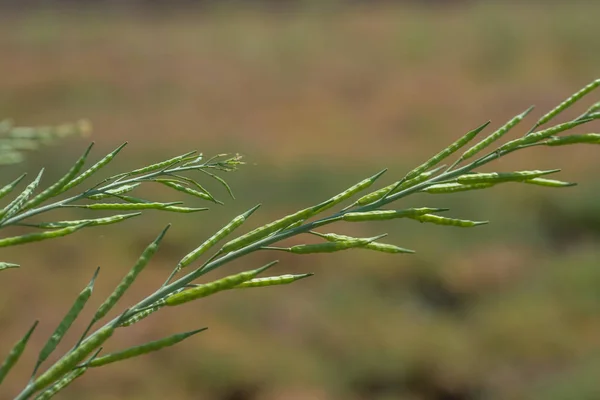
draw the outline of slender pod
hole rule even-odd
[[[385,169],[370,177],[365,179],[333,197],[319,205],[315,206],[315,214],[316,214],[333,207],[351,197],[357,193],[369,187],[382,175],[388,170]]]
[[[176,334],[165,338],[129,348],[119,352],[111,353],[93,360],[89,364],[90,367],[98,367],[115,362],[135,357],[153,352],[176,344],[186,339],[191,336],[203,331],[208,328],[202,328],[200,329],[183,333]]]
[[[29,339],[36,327],[39,321],[35,321],[33,325],[27,332],[13,347],[4,361],[0,367],[0,385],[12,368],[17,362],[25,349],[26,346]]]
[[[171,175],[189,184],[194,186],[199,190],[204,193],[212,197],[212,196],[208,190],[206,189],[200,184],[195,180],[185,176],[176,174]]]
[[[289,252],[295,254],[304,254],[327,253],[335,252],[353,248],[357,248],[366,247],[366,245],[379,239],[387,235],[387,233],[379,236],[371,238],[351,238],[351,240],[312,244],[308,244],[296,245],[288,248],[268,247],[263,247],[263,249],[272,250],[279,250]]]
[[[543,143],[544,145],[551,146],[558,146],[583,143],[584,144],[600,144],[600,134],[596,133],[587,133],[589,134],[573,135],[561,137],[555,137],[551,138]]]
[[[18,264],[6,262],[0,262],[0,271],[7,269],[18,268],[21,266]]]
[[[214,294],[221,291],[230,289],[244,282],[254,278],[262,272],[276,264],[279,261],[274,261],[260,268],[254,270],[248,271],[233,275],[208,283],[174,294],[165,298],[163,304],[169,306],[174,306],[178,305]]]
[[[403,248],[390,244],[375,242],[370,242],[363,247],[373,250],[382,252],[395,254],[396,253],[402,253],[411,254],[416,252],[413,250]],[[312,231],[309,232],[323,238],[331,242],[336,242],[352,240],[358,239],[353,237],[332,233],[328,233],[324,234]]]
[[[522,181],[562,171],[559,169],[553,169],[551,170],[544,170],[522,171],[509,172],[477,173],[462,175],[456,178],[456,181],[460,184],[482,184],[489,183],[493,184],[498,183],[516,181]]]
[[[38,228],[47,229],[54,229],[61,228],[70,227],[83,224],[88,224],[88,226],[94,226],[107,225],[117,223],[125,220],[130,218],[138,216],[142,214],[141,212],[134,212],[136,213],[122,214],[116,215],[108,217],[92,219],[78,220],[66,221],[46,222],[30,225]]]
[[[163,169],[172,166],[181,162],[185,160],[192,155],[196,153],[196,151],[192,151],[185,154],[174,157],[170,159],[166,160],[144,167],[140,168],[124,173],[119,174],[110,178],[112,179],[116,179],[125,177],[135,175],[143,174]]]
[[[168,206],[163,209],[163,210],[172,212],[183,213],[192,213],[209,210],[208,208],[198,208],[184,207],[172,206]]]
[[[575,183],[561,181],[541,178],[533,178],[535,179],[531,179],[523,181],[523,183],[532,184],[541,186],[552,187],[560,188],[561,187],[569,187],[578,185]]]
[[[538,127],[548,122],[560,113],[568,108],[587,94],[591,92],[599,86],[600,86],[600,79],[597,79],[592,82],[565,100],[556,107],[540,118],[534,127]]]
[[[158,202],[132,203],[97,203],[82,205],[63,205],[63,207],[86,208],[96,210],[134,210],[155,209],[159,209],[164,210],[170,207],[176,205],[183,203],[179,201],[177,202],[164,203]]]
[[[138,312],[131,317],[122,322],[119,326],[122,327],[127,327],[132,325],[146,318],[164,306],[164,303],[158,302],[143,310]]]
[[[163,179],[154,179],[153,181],[160,183],[177,191],[184,193],[206,200],[219,204],[224,204],[210,195],[184,186],[175,182]]]
[[[541,131],[535,132],[517,139],[510,141],[498,148],[498,151],[508,151],[513,150],[518,147],[524,145],[536,143],[542,140],[550,137],[556,134],[564,131],[569,130],[577,126],[588,122],[593,119],[587,118],[588,119],[577,120],[571,121],[551,127]]]
[[[78,185],[102,168],[112,161],[117,154],[128,144],[125,142],[116,149],[104,157],[95,164],[75,178],[62,187],[60,191],[61,193],[66,191]]]
[[[98,200],[118,195],[122,195],[128,193],[132,191],[140,185],[140,183],[134,183],[132,184],[126,184],[122,186],[112,189],[107,190],[100,193],[87,196],[88,199]]]
[[[49,239],[65,236],[73,233],[89,225],[88,223],[84,223],[78,225],[64,228],[56,230],[47,231],[19,236],[0,239],[0,247],[5,247]]]
[[[409,217],[438,212],[448,211],[450,209],[444,208],[434,208],[424,207],[422,208],[411,208],[400,210],[379,210],[363,212],[350,212],[343,215],[341,219],[345,221],[352,222],[375,221]]]
[[[409,218],[417,220],[421,222],[427,222],[442,225],[461,227],[472,227],[487,224],[490,222],[488,221],[474,221],[458,219],[449,218],[431,214],[424,214],[426,215],[414,216],[409,216]]]
[[[40,390],[62,377],[79,363],[87,356],[112,336],[117,324],[112,324],[104,327],[97,331],[78,347],[65,355],[31,384],[34,391]]]
[[[449,183],[443,184],[436,184],[428,187],[422,190],[422,192],[433,194],[446,194],[465,191],[485,189],[489,188],[495,185],[494,183],[479,183],[471,184]]]
[[[424,163],[417,167],[411,171],[406,175],[405,180],[411,179],[419,175],[425,171],[433,167],[443,160],[457,151],[464,146],[470,141],[479,133],[489,125],[490,121],[489,121],[477,128],[469,132],[447,147]]]
[[[532,106],[520,114],[511,119],[507,123],[487,137],[482,140],[478,143],[473,146],[463,153],[459,159],[460,161],[465,160],[471,157],[487,147],[491,144],[498,140],[506,134],[520,122],[532,111],[534,107]]]
[[[290,284],[294,282],[315,275],[312,273],[306,273],[304,274],[287,274],[279,276],[275,276],[260,278],[255,278],[242,283],[233,288],[236,289],[250,288],[272,286]]]
[[[414,178],[407,180],[403,180],[395,182],[385,187],[363,196],[354,203],[355,206],[361,206],[371,204],[387,195],[390,195],[411,187],[423,182],[428,179],[440,170],[445,166],[440,166],[430,171],[424,172]]]
[[[177,266],[178,270],[187,266],[199,258],[203,254],[217,243],[243,224],[249,216],[253,214],[260,206],[259,204],[246,212],[236,217],[199,246],[196,249],[189,253],[180,260]]]
[[[4,221],[8,219],[15,214],[19,212],[38,186],[44,171],[44,169],[42,169],[37,176],[34,181],[27,186],[16,198],[3,209],[0,212],[0,220]]]
[[[314,214],[314,207],[310,207],[284,217],[255,229],[241,236],[226,243],[220,250],[221,253],[226,253],[237,250],[261,239],[277,231],[287,227],[299,221],[308,218]]]
[[[62,193],[62,188],[74,178],[80,171],[83,167],[91,150],[94,145],[93,141],[88,147],[84,153],[69,170],[68,172],[55,183],[24,204],[23,209],[24,210],[32,208],[38,205],[44,201],[58,194]]]
[[[40,366],[56,348],[73,323],[77,318],[87,302],[92,293],[95,280],[99,272],[99,268],[97,268],[94,275],[89,283],[78,296],[71,308],[62,320],[38,355],[38,359],[34,369],[33,374],[34,376]]]
[[[78,378],[86,372],[87,367],[77,367],[63,377],[51,386],[45,390],[35,397],[35,400],[48,400],[52,398],[57,393],[65,388],[76,379]]]
[[[215,174],[212,173],[207,171],[203,168],[198,169],[204,173],[208,175],[217,181],[222,185],[223,185],[226,190],[232,199],[236,199],[231,188],[224,179],[221,178]]]
[[[12,192],[12,191],[21,181],[27,174],[25,173],[21,175],[21,176],[10,183],[6,185],[0,189],[0,199],[1,199],[7,195]]]
[[[93,317],[92,324],[105,316],[113,307],[134,282],[137,277],[143,270],[157,251],[162,240],[170,227],[170,224],[165,227],[158,236],[142,253],[135,264],[110,295],[102,304],[98,309]]]

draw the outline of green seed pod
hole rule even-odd
[[[47,389],[34,398],[37,400],[48,400],[52,398],[57,393],[65,388],[76,379],[85,373],[88,367],[79,367],[66,374],[63,378],[59,380]]]
[[[489,223],[489,221],[474,221],[458,219],[448,218],[430,214],[424,214],[426,215],[414,216],[409,216],[409,218],[417,220],[421,222],[427,222],[442,225],[461,227],[472,227],[481,225]]]
[[[221,253],[226,253],[237,250],[268,236],[273,233],[289,226],[301,220],[304,220],[314,214],[313,206],[312,208],[307,208],[257,228],[241,236],[226,243],[220,250]]]
[[[176,177],[178,179],[196,187],[197,189],[206,194],[212,197],[212,196],[207,189],[206,189],[195,180],[185,176],[181,175],[173,174],[172,176]]]
[[[126,194],[130,192],[136,188],[141,184],[139,183],[134,183],[132,184],[128,184],[96,194],[87,196],[87,198],[95,200],[99,200],[113,196]]]
[[[34,376],[39,367],[56,348],[74,321],[75,321],[87,302],[92,293],[95,280],[99,272],[99,268],[97,268],[90,282],[78,296],[72,307],[62,320],[56,329],[40,352],[33,372]]]
[[[160,243],[171,225],[168,225],[151,244],[147,246],[135,264],[124,278],[120,282],[112,293],[102,304],[98,309],[93,317],[92,324],[105,316],[114,306],[123,295],[129,288],[151,259],[159,248]]]
[[[600,134],[594,133],[590,133],[586,134],[578,135],[573,135],[561,137],[553,137],[543,143],[548,146],[558,146],[583,143],[586,144],[600,144]]]
[[[76,176],[83,167],[94,144],[93,141],[88,147],[84,153],[69,170],[68,172],[55,183],[30,200],[23,206],[23,210],[32,208],[40,204],[44,201],[61,193],[62,193],[62,188]]]
[[[127,319],[118,326],[123,327],[127,327],[132,325],[146,318],[164,306],[164,302],[159,301],[159,302],[154,303],[154,305],[144,310],[137,313],[133,316]]]
[[[490,122],[489,121],[477,128],[469,132],[463,136],[446,148],[437,154],[421,165],[411,171],[406,175],[405,180],[411,179],[419,175],[425,171],[433,167],[443,160],[457,151],[464,146],[470,141],[479,133],[488,126]]]
[[[65,185],[61,188],[60,193],[64,192],[78,185],[88,178],[96,172],[112,161],[117,154],[128,144],[126,142],[120,146],[112,152],[107,155],[77,177]]]
[[[25,173],[18,178],[0,189],[0,199],[1,199],[7,195],[12,192],[12,191],[20,182],[27,174]]]
[[[163,210],[172,212],[183,213],[192,213],[209,210],[208,208],[195,208],[185,207],[169,206],[162,209]]]
[[[536,179],[532,179],[524,181],[523,182],[523,183],[532,184],[541,186],[552,187],[569,187],[577,185],[577,183],[563,182],[564,181],[553,180],[541,178],[534,178]]]
[[[179,262],[176,268],[179,270],[187,266],[199,258],[203,254],[218,242],[224,238],[244,223],[246,219],[260,207],[260,204],[259,204],[246,212],[236,217],[221,229],[194,250],[182,258]]]
[[[445,184],[436,184],[428,187],[421,191],[432,194],[445,194],[466,191],[484,189],[494,186],[494,183],[480,183],[470,184],[466,185],[458,183],[449,183]]]
[[[259,274],[277,263],[279,261],[274,261],[258,269],[247,271],[237,274],[228,276],[224,278],[189,289],[169,296],[164,299],[164,304],[168,306],[174,306],[189,302],[199,298],[206,297],[221,291],[230,289],[244,282],[254,278]]]
[[[28,234],[20,236],[6,238],[0,239],[0,247],[5,247],[49,239],[65,236],[73,233],[89,225],[85,223],[78,225],[61,229],[36,233]]]
[[[134,175],[143,174],[163,169],[172,166],[188,159],[191,155],[196,153],[196,151],[192,151],[185,154],[157,163],[128,172],[119,174],[110,178],[112,179],[116,179]]]
[[[471,157],[487,147],[494,142],[498,140],[502,137],[507,133],[527,116],[533,109],[533,107],[527,108],[527,110],[511,119],[504,125],[496,131],[469,149],[461,156],[459,160],[465,160]]]
[[[382,175],[388,170],[384,169],[371,177],[365,179],[342,192],[328,200],[315,207],[315,214],[319,213],[327,209],[331,208],[340,203],[351,197],[355,194],[369,187]]]
[[[0,271],[7,269],[17,268],[21,267],[19,266],[21,265],[12,263],[4,262],[0,262]]]
[[[371,238],[351,238],[352,240],[332,242],[315,244],[305,244],[293,246],[289,248],[265,247],[263,249],[278,250],[289,252],[296,254],[303,254],[326,253],[335,252],[353,248],[363,247],[372,242],[387,235],[387,233],[379,236]]]
[[[37,176],[35,180],[31,183],[9,204],[5,208],[0,211],[0,218],[3,222],[7,220],[12,216],[19,212],[21,210],[25,203],[33,193],[39,184],[44,171],[44,169],[42,169]]]
[[[390,244],[375,242],[370,242],[363,247],[368,249],[382,252],[395,254],[396,253],[404,253],[411,254],[416,252],[413,250],[403,248]],[[312,231],[310,233],[314,234],[323,238],[331,242],[336,242],[352,240],[357,240],[357,238],[349,237],[349,236],[331,233],[324,234]]]
[[[553,173],[560,172],[560,169],[554,169],[552,170],[547,170],[543,171],[539,170],[529,171],[521,171],[502,173],[495,172],[491,173],[476,173],[459,176],[456,181],[461,184],[482,184],[489,183],[493,184],[505,182],[518,181],[522,181],[535,178]]]
[[[184,186],[180,184],[168,180],[160,179],[156,179],[153,181],[160,183],[173,189],[180,192],[184,193],[206,200],[219,204],[224,204],[210,195]]]
[[[132,347],[122,351],[109,354],[92,360],[89,365],[91,367],[97,367],[149,353],[174,345],[184,340],[189,337],[207,329],[208,328],[203,328],[197,330],[173,335],[159,340]]]
[[[536,143],[542,140],[550,137],[556,134],[573,128],[581,124],[591,121],[591,119],[587,118],[589,119],[576,120],[557,125],[541,131],[535,132],[523,137],[511,141],[498,148],[498,151],[509,151],[521,146]]]
[[[204,169],[201,168],[200,171],[208,175],[217,181],[222,185],[223,185],[232,199],[236,199],[230,187],[225,180],[224,180],[218,176],[209,172]]]
[[[108,217],[92,219],[77,220],[69,221],[60,221],[36,224],[32,226],[44,229],[54,229],[61,228],[70,227],[83,224],[87,224],[87,226],[92,226],[107,225],[117,223],[130,218],[141,215],[141,212],[137,212],[133,213],[116,215]]]
[[[416,185],[425,181],[444,167],[442,166],[427,172],[425,172],[412,179],[404,181],[398,181],[378,190],[368,194],[358,199],[353,205],[361,206],[371,204],[387,195],[389,192],[389,195],[393,194]],[[393,188],[394,190],[390,192]]]
[[[23,352],[31,335],[35,329],[38,323],[38,320],[33,325],[28,331],[13,347],[4,361],[0,367],[0,385],[4,379],[9,372],[19,359]]]
[[[315,275],[312,273],[307,273],[305,274],[296,274],[298,275],[287,274],[279,276],[275,276],[262,278],[255,278],[240,284],[233,288],[236,289],[250,288],[272,286],[289,284],[294,282]]]
[[[176,211],[171,208],[174,205],[181,204],[182,202],[161,203],[159,202],[148,202],[144,203],[98,203],[82,205],[66,205],[62,207],[67,207],[84,208],[96,210],[135,210],[154,209]]]
[[[359,222],[368,221],[387,220],[415,216],[437,212],[449,211],[445,208],[432,208],[425,207],[421,208],[412,208],[401,210],[379,210],[363,212],[353,212],[347,213],[342,216],[342,220],[350,222]]]
[[[34,391],[39,391],[63,376],[72,369],[93,351],[103,344],[107,340],[111,337],[114,332],[116,325],[109,325],[99,330],[93,335],[86,340],[82,342],[80,346],[65,355],[31,384]]]
[[[583,88],[565,100],[556,107],[539,119],[535,127],[540,126],[546,123],[552,119],[557,115],[563,111],[568,108],[587,94],[597,88],[600,84],[600,79],[596,79],[596,80],[587,85]]]

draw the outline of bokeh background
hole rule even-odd
[[[42,320],[26,354],[3,388],[0,397],[10,399],[27,380],[38,351],[97,266],[102,267],[87,318],[131,266],[141,251],[169,221],[174,225],[157,256],[122,303],[122,308],[154,290],[181,257],[230,219],[259,202],[264,204],[244,230],[323,200],[385,167],[390,169],[381,182],[390,183],[465,132],[491,119],[489,132],[534,103],[537,107],[519,133],[567,96],[600,75],[600,3],[591,1],[539,2],[448,1],[384,2],[368,1],[248,2],[101,1],[5,2],[0,9],[0,114],[23,125],[54,124],[86,117],[93,121],[96,158],[129,140],[129,145],[107,173],[117,173],[195,149],[205,153],[240,152],[249,164],[226,177],[238,198],[232,201],[215,182],[205,182],[226,205],[198,215],[153,214],[115,226],[97,228],[51,242],[2,251],[6,260],[23,264],[23,269],[3,273],[0,295],[0,354],[4,354],[36,318]],[[338,228],[336,232],[371,235],[389,231],[389,241],[418,251],[413,255],[388,255],[357,251],[320,256],[281,256],[276,272],[315,272],[315,276],[291,286],[223,293],[197,303],[163,312],[113,336],[106,352],[207,325],[209,330],[168,350],[91,371],[61,394],[61,399],[206,399],[225,400],[376,399],[436,400],[495,399],[600,399],[600,223],[598,150],[592,147],[536,148],[514,154],[484,170],[564,168],[559,179],[581,183],[563,190],[507,184],[491,190],[450,196],[414,196],[402,205],[450,206],[455,217],[492,220],[490,225],[463,230],[404,221]],[[60,177],[87,145],[89,139],[73,139],[28,156],[26,163],[2,169],[2,181],[10,181],[24,169],[32,174],[45,165],[50,176]],[[262,253],[213,272],[211,278],[269,261],[275,255]],[[591,98],[566,115],[577,116],[591,103]],[[75,332],[59,348],[65,352],[76,338]]]

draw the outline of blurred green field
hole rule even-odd
[[[0,14],[0,115],[25,125],[60,123],[85,117],[93,121],[96,158],[127,140],[129,145],[109,174],[196,149],[208,155],[224,152],[242,152],[248,164],[227,178],[238,198],[233,202],[219,186],[206,182],[227,205],[195,216],[146,213],[146,218],[88,231],[49,243],[5,250],[2,258],[24,265],[20,271],[3,272],[0,296],[1,355],[38,318],[42,321],[28,351],[6,384],[9,397],[27,381],[38,350],[98,265],[103,268],[87,313],[102,301],[145,247],[169,221],[174,225],[163,247],[122,305],[130,304],[159,286],[178,260],[228,220],[259,202],[263,204],[246,230],[322,200],[385,167],[390,168],[381,184],[388,184],[463,133],[490,119],[492,130],[533,104],[538,106],[520,133],[550,108],[600,74],[600,4],[589,2],[522,5],[476,2],[468,5],[416,7],[389,5],[338,8],[313,6],[279,11],[241,6],[154,14],[92,9]],[[262,253],[230,266],[227,272],[261,265],[277,256],[277,272],[315,272],[315,276],[288,287],[228,293],[157,315],[113,337],[106,351],[205,326],[210,330],[169,350],[92,371],[63,393],[61,399],[123,399],[310,400],[600,399],[600,254],[599,151],[591,146],[525,150],[489,167],[498,170],[564,168],[559,179],[581,183],[564,191],[514,185],[447,197],[415,196],[401,206],[449,206],[456,217],[491,220],[490,225],[463,230],[403,222],[340,227],[336,232],[370,235],[389,231],[389,241],[418,251],[415,255],[381,255],[358,251],[324,256],[292,256]],[[50,175],[58,177],[89,143],[83,138],[29,156],[25,164],[3,169],[3,181],[47,165]],[[589,102],[566,114],[571,117],[585,110]],[[598,133],[599,124],[585,126]]]

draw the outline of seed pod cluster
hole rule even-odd
[[[509,151],[521,146],[536,143],[542,140],[550,137],[556,134],[573,128],[581,124],[591,121],[591,119],[587,119],[577,120],[571,121],[548,128],[540,131],[534,132],[526,136],[511,141],[501,146],[497,151]]]
[[[0,220],[4,222],[21,210],[25,203],[30,197],[33,193],[39,184],[44,171],[44,169],[42,169],[37,176],[34,181],[27,186],[12,202],[7,205],[4,209],[0,210]]]
[[[64,192],[78,185],[88,178],[96,172],[112,161],[117,154],[128,144],[126,142],[120,146],[112,152],[107,155],[77,177],[65,185],[60,189],[60,193]]]
[[[389,194],[390,195],[411,187],[423,182],[439,171],[443,167],[438,167],[430,171],[424,172],[414,178],[404,181],[398,181],[378,190],[363,196],[357,200],[354,204],[360,206],[371,204]]]
[[[411,254],[415,252],[414,250],[407,249],[397,246],[390,244],[375,242],[370,242],[365,245],[364,248],[381,252],[390,253],[394,254],[397,253],[404,253]],[[327,233],[325,234],[312,231],[310,232],[325,239],[331,242],[340,242],[347,241],[356,240],[358,239],[353,237],[332,233]]]

